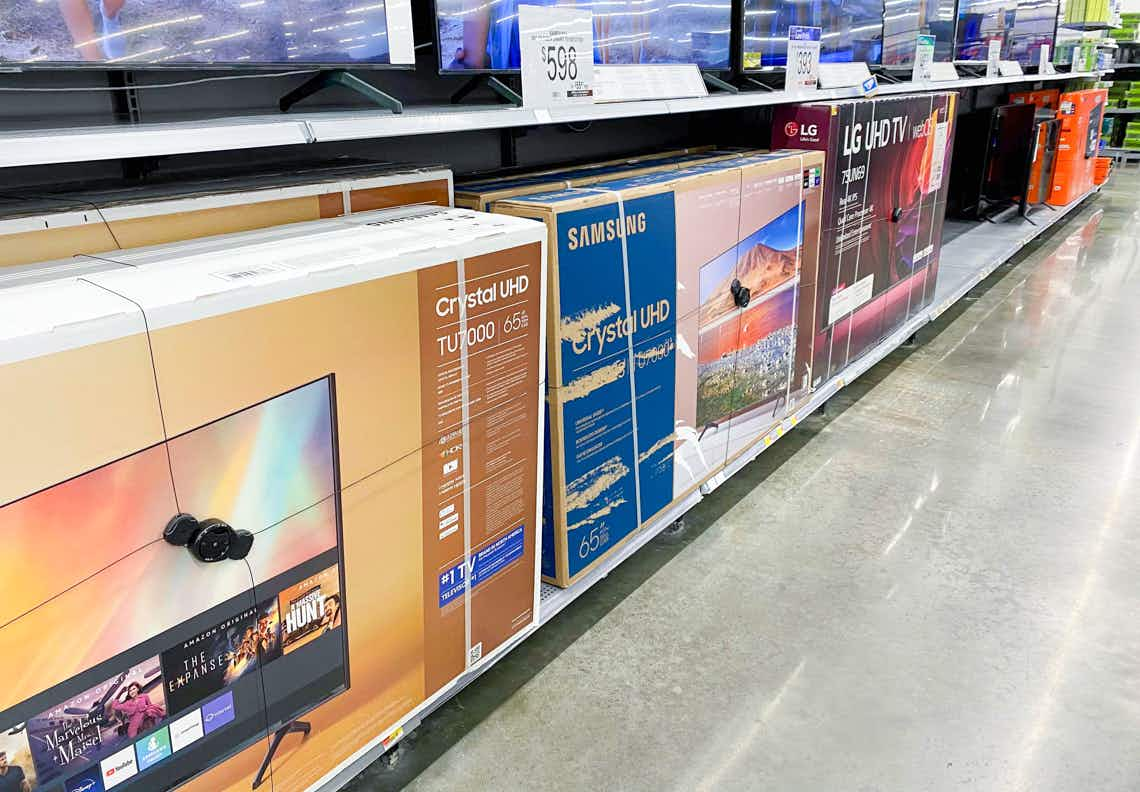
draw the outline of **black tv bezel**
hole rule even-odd
[[[336,394],[335,372],[329,373],[238,409],[173,436],[7,502],[1,508],[15,504],[140,454],[163,446],[167,443],[317,383],[325,382],[329,400],[333,483],[333,492],[307,507],[311,509],[332,497],[335,517],[336,545],[274,576],[285,575],[332,551],[336,554],[341,598],[341,641],[343,658],[344,684],[273,723],[269,722],[270,703],[267,699],[263,680],[259,680],[261,707],[258,730],[255,735],[232,744],[212,761],[196,769],[178,783],[185,784],[260,743],[264,743],[269,752],[268,742],[275,732],[351,689],[351,678],[348,636],[348,598],[346,590],[338,417]],[[94,674],[95,669],[104,667],[121,669],[127,658],[141,643],[129,647],[75,674],[4,709],[4,713],[21,708],[52,690],[66,685],[82,677],[104,678],[104,673]],[[249,567],[251,586],[243,593],[198,612],[197,616],[222,607],[239,599],[249,598],[249,604],[255,606],[262,601],[257,589],[268,581],[257,581]],[[61,786],[67,777],[62,776],[48,784]],[[168,726],[175,718],[168,712],[162,726]],[[272,530],[274,526],[270,524],[255,533],[255,537],[264,530]],[[259,663],[256,671],[259,676],[263,673],[263,666]],[[215,697],[224,693],[225,687],[215,693]],[[160,633],[143,642],[156,640]],[[179,624],[162,632],[177,629]]]
[[[440,36],[438,5],[439,0],[431,0],[431,6],[432,40],[435,51],[436,65],[436,72],[439,76],[446,77],[472,78],[482,76],[521,76],[521,69],[497,69],[493,68],[452,70],[444,69],[442,65],[442,52]],[[731,17],[732,12],[730,9],[730,28],[728,65],[722,68],[710,68],[702,67],[699,63],[691,62],[670,63],[667,65],[684,65],[688,63],[693,63],[701,73],[722,76],[730,76],[735,73],[732,66],[734,49],[733,38],[736,28]],[[733,9],[739,0],[732,0]]]
[[[986,64],[986,59],[976,60],[960,59],[956,57],[958,53],[958,25],[962,0],[955,0],[954,22],[955,26],[955,35],[952,45],[952,63],[956,64],[977,66]],[[1051,55],[1056,52],[1056,40],[1059,27],[1061,0],[1054,0],[1056,13],[1054,14],[1050,46]],[[1035,68],[1038,64],[1031,62],[1022,62],[1015,59],[1024,68]],[[1054,62],[1051,57],[1049,62]]]

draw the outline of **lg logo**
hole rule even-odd
[[[806,124],[802,126],[797,121],[790,121],[785,124],[784,131],[786,136],[790,138],[796,138],[797,136],[802,140],[815,140],[818,136],[818,124]]]

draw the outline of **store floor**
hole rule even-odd
[[[898,351],[689,513],[683,533],[657,538],[425,723],[389,764],[377,763],[350,787],[355,792],[386,790],[852,790],[1098,790],[1140,790],[1140,317],[1140,173],[1134,169],[920,334],[918,346]]]

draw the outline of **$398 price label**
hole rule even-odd
[[[821,34],[821,27],[790,26],[787,47],[787,59],[788,63],[784,90],[797,93],[809,92],[816,90],[819,73],[819,65]]]

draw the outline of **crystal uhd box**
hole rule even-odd
[[[808,392],[810,356],[801,354],[810,336],[816,265],[823,158],[818,152],[775,152],[630,177],[494,203],[492,211],[542,219],[550,235],[550,290],[547,475],[544,498],[543,576],[558,585],[570,584],[623,544],[628,537],[705,483],[750,448]],[[807,331],[804,346],[796,339],[801,327]]]
[[[777,107],[773,122],[773,145],[825,151],[827,156],[812,369],[813,387],[825,382],[878,343],[933,300],[948,187],[956,93],[933,93],[868,100],[854,100]]]
[[[545,228],[534,222],[462,210],[410,207],[129,252],[0,283],[0,430],[6,450],[0,469],[0,570],[5,588],[0,623],[0,749],[31,790],[298,792],[313,788],[534,622],[538,597]]]

